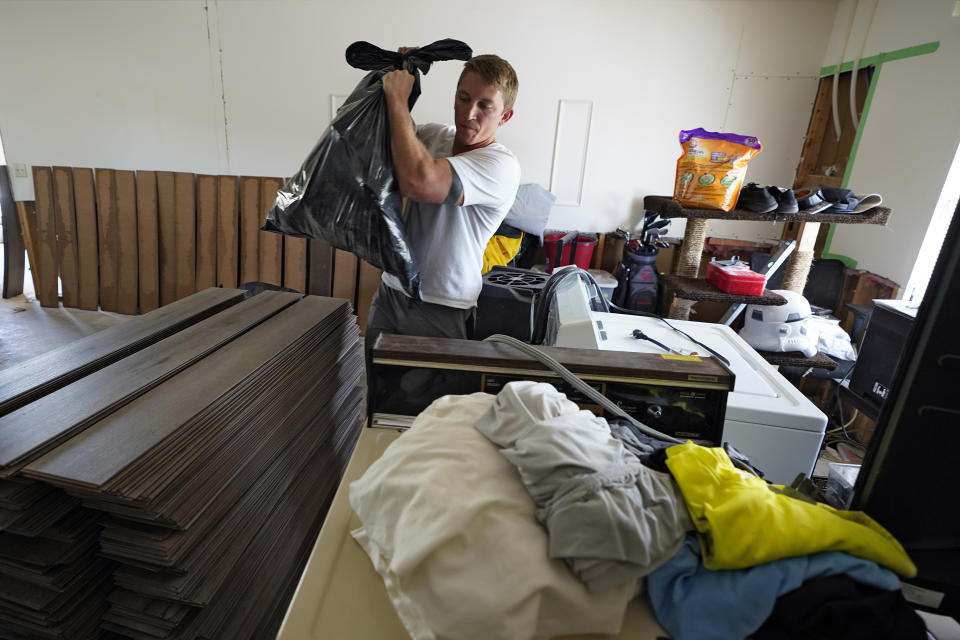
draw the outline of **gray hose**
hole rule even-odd
[[[614,403],[586,383],[560,363],[539,349],[510,336],[499,334],[495,334],[485,338],[485,341],[497,342],[513,346],[528,355],[534,358],[558,374],[567,382],[612,413],[629,421],[638,429],[649,436],[668,442],[679,444],[683,444],[683,441],[648,427],[631,416]]]
[[[856,111],[856,85],[858,66],[862,58],[875,14],[880,0],[875,0],[874,6],[864,34],[859,52],[853,63],[850,86],[849,99],[850,112],[855,132],[859,127],[859,120]]]
[[[839,141],[842,134],[838,104],[838,83],[844,56],[856,17],[857,5],[854,5],[851,15],[842,47],[839,53],[838,60],[833,76],[833,82],[831,99],[832,101],[832,111],[834,127],[837,140]]]

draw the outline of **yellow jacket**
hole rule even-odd
[[[523,234],[521,232],[519,237],[512,237],[505,235],[495,235],[489,240],[484,253],[481,274],[484,274],[491,270],[493,266],[505,266],[509,264],[520,251]]]
[[[825,551],[841,551],[876,562],[907,578],[916,576],[917,570],[900,543],[879,524],[863,512],[838,510],[826,504],[810,503],[775,492],[762,480],[733,466],[725,452],[719,448],[707,448],[689,442],[666,449],[667,465],[678,484],[700,538],[704,567],[712,570],[745,568],[779,559]]]

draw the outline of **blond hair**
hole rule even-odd
[[[505,112],[512,109],[518,92],[519,85],[517,75],[510,63],[496,55],[490,54],[474,56],[466,62],[460,77],[461,81],[464,74],[470,72],[477,74],[486,84],[497,87],[502,92]]]

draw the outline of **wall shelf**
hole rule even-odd
[[[690,301],[708,301],[732,304],[756,304],[778,306],[788,303],[785,297],[765,289],[762,296],[752,296],[729,294],[722,291],[704,279],[671,275],[667,275],[663,277],[665,284],[673,289],[675,296]],[[758,354],[771,364],[777,365],[820,368],[832,371],[838,367],[837,363],[823,353],[819,353],[809,358],[798,352],[771,352],[757,350]]]
[[[708,220],[713,219],[747,221],[798,222],[802,223],[796,249],[789,259],[782,288],[802,294],[813,258],[813,250],[820,223],[886,225],[892,212],[888,207],[877,206],[859,214],[822,213],[810,214],[803,213],[771,215],[736,209],[729,212],[717,210],[681,207],[673,198],[662,196],[645,196],[643,208],[657,213],[664,218],[687,218],[687,223],[684,238],[679,257],[676,276],[694,279],[698,276]],[[677,294],[666,316],[673,319],[688,319],[691,307],[699,300],[691,296],[687,297]]]
[[[839,224],[869,224],[886,225],[892,209],[878,205],[860,214],[825,213],[808,213],[786,214],[756,213],[751,211],[735,209],[729,212],[717,210],[692,208],[682,208],[673,198],[658,196],[646,196],[644,200],[644,207],[651,211],[656,211],[663,218],[709,219],[747,221],[832,223]]]
[[[820,368],[832,371],[838,367],[837,363],[825,354],[819,351],[815,356],[809,358],[798,352],[773,352],[757,350],[758,354],[771,364],[781,366],[790,366]]]
[[[732,304],[740,303],[779,306],[787,303],[787,299],[769,290],[764,290],[763,295],[742,295],[726,293],[704,279],[685,276],[667,275],[662,277],[665,283],[673,289],[675,296],[688,300],[701,301],[708,301]]]

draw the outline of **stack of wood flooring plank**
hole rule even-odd
[[[0,506],[4,513],[0,527],[0,605],[0,638],[87,638],[97,634],[108,605],[106,598],[112,588],[111,579],[114,563],[96,554],[98,536],[97,513],[79,506],[80,501],[41,483],[0,479]]]
[[[101,331],[17,365],[0,370],[0,417],[5,414],[67,384],[173,334],[182,329],[239,302],[244,296],[244,290],[234,289],[210,288],[143,315],[131,318],[107,330]]]
[[[131,638],[259,638],[274,635],[360,430],[362,418],[362,358],[357,324],[347,301],[266,291],[213,315],[0,417],[0,478],[0,497],[27,494],[36,502],[47,501],[88,515],[76,521],[99,522],[88,561],[110,578],[80,608],[97,619],[99,628]],[[0,617],[6,594],[0,582]]]
[[[81,638],[96,635],[108,605],[105,598],[112,588],[113,563],[98,554],[99,512],[81,507],[79,499],[51,486],[14,475],[16,468],[4,469],[5,479],[0,480],[0,638]],[[0,417],[22,410],[28,416],[37,416],[24,407],[134,353],[241,301],[245,293],[241,290],[209,289],[153,312],[128,321],[0,372]],[[0,419],[0,459],[8,460],[23,438],[42,428],[42,424],[5,417]],[[56,401],[45,406],[56,412]]]

